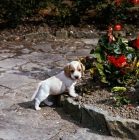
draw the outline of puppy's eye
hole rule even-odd
[[[75,72],[73,71],[75,70],[70,70],[71,73]]]
[[[81,70],[82,69],[78,69],[79,73]]]

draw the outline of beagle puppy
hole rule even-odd
[[[35,99],[35,109],[37,110],[41,110],[41,108],[39,106],[42,101],[44,101],[45,104],[49,106],[50,106],[54,103],[48,101],[48,96],[51,95],[57,95],[62,93],[67,90],[68,90],[70,96],[75,97],[79,95],[76,93],[75,92],[75,85],[78,79],[80,79],[84,74],[85,68],[82,63],[81,63],[77,61],[73,61],[69,63],[64,67],[64,70],[60,72],[60,73],[45,80],[40,82],[38,85],[38,86],[31,99],[31,101]]]

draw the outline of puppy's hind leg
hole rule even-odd
[[[41,110],[41,108],[39,106],[41,102],[39,102],[41,101],[36,98],[35,101],[36,99],[35,104],[35,109],[37,110]]]
[[[50,94],[45,93],[45,90],[41,89],[40,90],[38,97],[36,98],[35,107],[36,110],[41,110],[40,106],[39,108],[40,103],[46,99],[49,95]]]

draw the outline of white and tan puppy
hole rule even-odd
[[[76,93],[75,92],[75,85],[78,79],[82,78],[81,77],[84,73],[85,68],[82,63],[81,63],[77,61],[71,61],[73,62],[69,63],[65,66],[63,71],[58,74],[47,79],[39,83],[37,88],[31,99],[32,100],[36,99],[35,104],[35,109],[37,110],[41,110],[41,108],[39,106],[42,101],[49,106],[50,106],[54,103],[48,101],[48,96],[51,95],[57,95],[62,93],[67,90],[68,90],[70,96],[75,97],[79,95]]]

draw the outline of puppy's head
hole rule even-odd
[[[77,79],[75,80],[82,78],[80,77],[84,75],[85,68],[82,63],[81,63],[77,61],[72,61],[72,62],[67,64],[64,68],[65,75],[70,78],[75,79]]]

